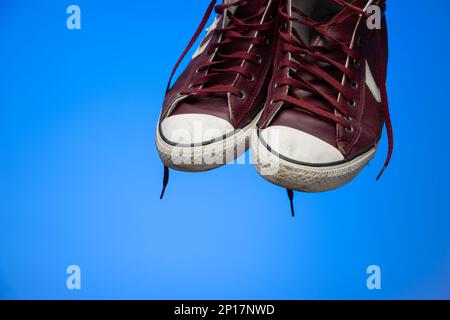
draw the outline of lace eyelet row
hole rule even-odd
[[[355,130],[353,126],[354,125],[350,125],[350,127],[346,127],[345,130],[349,133],[353,133]],[[353,118],[350,116],[346,117],[347,119],[348,120],[351,122],[353,121]]]

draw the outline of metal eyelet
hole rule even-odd
[[[353,109],[356,108],[357,104],[355,100],[356,99],[350,99],[352,100],[348,100],[347,103],[349,107]]]
[[[353,80],[352,82],[351,80],[351,84],[352,88],[356,90],[357,88],[358,90],[359,84],[358,86],[358,82]]]
[[[346,131],[350,133],[353,133],[354,132],[354,128],[353,125],[349,125],[351,126],[349,128],[345,128]],[[353,118],[350,116],[349,116],[345,118],[351,122],[353,121]]]
[[[280,86],[278,82],[277,81],[274,85],[275,90],[276,89],[280,87],[278,86]]]
[[[260,64],[264,61],[263,60],[261,56],[262,55],[257,54],[259,55],[256,55],[257,60],[256,63],[257,64],[259,65]]]
[[[253,82],[255,81],[255,77],[251,72],[246,78],[248,82]]]
[[[242,101],[246,99],[246,93],[242,90],[241,89],[239,96],[237,98]]]
[[[201,68],[197,68],[196,70],[196,74],[200,74],[203,72],[199,69]]]
[[[360,61],[355,59],[354,61],[353,59],[353,64],[356,69],[359,69],[361,65],[361,62]]]

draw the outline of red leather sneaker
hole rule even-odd
[[[374,156],[378,145],[384,124],[386,124],[389,141],[389,152],[383,172],[389,163],[393,147],[393,136],[389,114],[385,80],[388,58],[387,26],[385,16],[385,1],[356,0],[352,1],[334,0],[285,0],[280,5],[278,15],[280,20],[273,76],[270,84],[266,106],[252,142],[254,160],[257,169],[264,178],[288,189],[292,200],[292,190],[315,192],[325,191],[337,188],[351,181]]]
[[[249,136],[255,127],[265,101],[267,87],[271,77],[271,65],[273,58],[272,44],[274,29],[274,22],[277,6],[273,0],[226,0],[215,8],[217,16],[186,69],[170,89],[171,81],[178,67],[204,28],[217,1],[212,0],[200,25],[175,67],[170,78],[158,126],[156,137],[158,151],[165,166],[165,187],[168,179],[168,167],[185,171],[203,171],[213,169],[235,159],[246,150]]]

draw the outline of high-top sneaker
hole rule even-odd
[[[224,0],[223,4],[215,6],[217,0],[212,0],[204,18],[192,39],[172,72],[158,125],[156,138],[158,151],[165,166],[165,186],[168,178],[168,167],[185,171],[205,171],[221,166],[241,155],[246,149],[249,136],[259,117],[265,101],[267,87],[271,77],[271,65],[273,58],[272,42],[274,31],[274,23],[277,7],[274,0]],[[187,67],[171,88],[171,81],[179,65],[204,28],[214,8],[217,16]]]
[[[385,9],[385,0],[284,0],[280,5],[278,14],[281,21],[278,36],[276,55],[274,59],[274,72],[269,89],[266,106],[251,144],[257,170],[264,178],[288,189],[292,201],[292,190],[311,192],[325,191],[337,188],[351,181],[374,156],[385,123],[389,140],[389,152],[383,172],[390,160],[393,146],[393,138],[386,91],[386,73],[388,57],[387,25],[384,13]]]

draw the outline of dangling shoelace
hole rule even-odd
[[[281,28],[279,34],[282,44],[281,49],[295,57],[295,61],[289,58],[281,62],[280,68],[287,68],[294,73],[292,77],[285,77],[278,82],[276,86],[291,86],[316,95],[329,104],[328,108],[317,103],[305,97],[300,98],[289,92],[285,94],[274,97],[271,103],[275,103],[281,101],[298,107],[310,113],[341,125],[349,130],[353,130],[351,119],[348,115],[346,103],[354,104],[353,92],[330,74],[325,69],[330,67],[339,70],[346,78],[354,83],[355,73],[345,65],[331,58],[325,54],[338,50],[354,61],[360,61],[358,53],[336,38],[327,30],[323,28],[323,24],[310,18],[298,8],[292,7],[293,13],[298,14],[299,18],[294,17],[279,9],[279,15],[287,22],[302,24],[309,27],[318,34],[333,43],[333,45],[317,47],[305,43],[297,30],[292,29],[292,36],[286,28]],[[394,139],[392,126],[388,104],[388,100],[385,82],[380,72],[378,72],[377,81],[381,87],[382,109],[388,137],[388,153],[383,167],[377,177],[378,181],[389,164],[393,153]],[[336,23],[341,23],[355,14],[368,18],[368,14],[362,9],[343,0],[333,0],[338,4],[348,9],[347,13],[340,16]],[[303,71],[310,75],[314,78],[326,83],[338,92],[341,99],[336,99],[336,96],[325,91],[301,75]],[[292,213],[294,216],[294,207],[293,202],[294,194],[292,190],[287,190],[291,206]],[[381,44],[381,37],[380,32],[376,32],[377,41]],[[335,113],[336,109],[341,115]]]
[[[241,99],[245,99],[245,93],[234,87],[233,83],[221,83],[222,76],[228,74],[243,76],[250,81],[254,81],[254,75],[248,73],[242,65],[242,61],[246,61],[257,64],[262,63],[261,57],[256,53],[251,53],[247,51],[238,51],[230,53],[222,53],[220,48],[224,48],[229,44],[246,42],[256,47],[263,45],[267,45],[267,39],[259,33],[270,30],[273,26],[273,20],[265,23],[260,23],[267,7],[263,6],[255,15],[240,19],[233,15],[229,9],[233,7],[238,7],[246,4],[249,0],[238,0],[231,3],[216,5],[217,0],[212,0],[209,5],[199,26],[185,49],[172,70],[166,89],[166,93],[170,91],[171,83],[179,66],[202,32],[208,21],[214,8],[216,13],[225,19],[225,15],[229,22],[227,26],[223,28],[216,28],[213,32],[221,39],[217,43],[213,43],[206,48],[207,54],[214,55],[214,59],[207,61],[197,68],[196,72],[204,74],[198,80],[190,84],[189,88],[179,93],[182,95],[188,95],[203,96],[211,94],[231,94]],[[163,188],[160,198],[163,199],[164,195],[169,179],[169,170],[165,165],[164,169]]]

